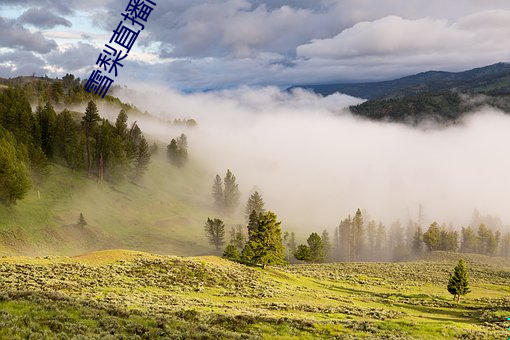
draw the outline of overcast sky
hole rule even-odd
[[[153,0],[158,4],[119,73],[115,83],[128,85],[133,82],[147,81],[164,84],[182,90],[216,89],[244,85],[270,85],[285,86],[294,84],[344,82],[388,79],[429,70],[457,71],[510,60],[510,2],[506,0],[289,0],[264,1],[260,0]],[[129,0],[0,0],[0,76],[7,77],[36,74],[59,78],[68,72],[86,78],[94,67],[97,57],[117,26]]]

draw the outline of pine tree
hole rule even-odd
[[[209,243],[215,246],[216,250],[219,251],[221,247],[224,243],[225,231],[225,226],[222,220],[216,218],[212,219],[208,218],[206,223],[204,229],[209,240]]]
[[[285,250],[285,257],[288,262],[290,262],[296,251],[297,246],[294,232],[288,233],[290,232],[285,232],[284,235],[283,242],[284,240]]]
[[[339,229],[340,245],[340,261],[353,261],[352,253],[351,248],[352,250],[352,219],[350,215],[346,219],[342,220],[338,228]]]
[[[353,243],[352,241],[353,259],[357,262],[360,258],[360,256],[363,245],[363,237],[364,233],[363,226],[364,222],[363,221],[363,217],[360,209],[357,209],[354,217],[352,223],[352,231]]]
[[[232,227],[230,233],[230,244],[234,245],[240,252],[243,249],[246,242],[246,237],[244,233],[243,232],[243,226],[239,225],[236,227]]]
[[[223,254],[223,258],[233,261],[237,262],[240,261],[241,256],[237,247],[233,244],[230,244],[226,246],[226,247]]]
[[[172,139],[170,143],[167,147],[167,155],[172,164],[179,168],[183,166],[187,163],[188,159],[188,153],[187,149],[188,145],[186,134],[182,134],[178,139]]]
[[[373,259],[375,258],[376,238],[376,232],[377,226],[375,221],[373,220],[372,220],[368,222],[367,227],[367,238],[368,244],[367,255],[368,259]]]
[[[502,239],[500,251],[500,255],[503,257],[509,257],[510,259],[510,232],[507,232]]]
[[[332,247],[329,235],[329,233],[327,230],[323,230],[322,235],[321,233],[321,238],[324,250],[324,258],[323,260],[327,262],[331,260],[332,258]]]
[[[100,119],[97,107],[95,103],[92,100],[88,102],[85,114],[82,119],[82,126],[84,130],[86,138],[86,143],[87,165],[88,173],[90,174],[92,167],[92,162],[90,146],[90,138],[92,134],[94,129],[97,125],[97,123]]]
[[[245,246],[242,251],[241,256],[241,263],[248,264],[254,263],[253,262],[253,260],[255,255],[250,243],[246,243]]]
[[[312,253],[309,246],[302,244],[298,246],[296,251],[294,253],[294,257],[298,260],[303,261],[310,262],[312,258]]]
[[[123,138],[127,137],[128,131],[128,123],[127,125],[128,119],[128,115],[127,115],[125,110],[123,108],[119,113],[116,119],[115,126],[115,133],[119,136]]]
[[[234,174],[228,169],[224,179],[224,208],[227,213],[232,213],[235,208],[239,205],[240,191],[239,193],[238,185],[236,182],[236,178]]]
[[[65,165],[73,169],[77,169],[82,162],[74,161],[78,157],[83,158],[83,153],[79,147],[79,136],[78,132],[79,126],[74,120],[70,112],[66,109],[56,116],[56,133],[55,140],[57,155],[64,161]]]
[[[473,228],[469,227],[465,228],[464,227],[461,229],[462,241],[461,247],[460,251],[466,253],[475,253],[480,248],[479,245],[479,241]]]
[[[421,254],[421,253],[423,249],[423,234],[422,230],[420,226],[418,226],[414,234],[413,239],[412,247],[414,254],[418,255]]]
[[[281,222],[277,222],[277,216],[273,213],[269,211],[269,212],[259,214],[258,223],[258,229],[253,232],[251,240],[247,244],[253,251],[254,254],[252,262],[255,264],[261,264],[263,269],[266,265],[276,264],[285,264],[284,253],[284,247],[282,243],[281,226],[280,228]]]
[[[142,135],[140,142],[138,146],[138,150],[135,162],[135,179],[137,179],[141,178],[147,169],[149,164],[150,164],[151,155],[149,150],[149,146],[147,142],[143,136]]]
[[[56,131],[56,114],[51,104],[48,101],[43,108],[39,107],[36,112],[36,118],[40,129],[41,137],[41,147],[46,156],[50,159],[53,157]]]
[[[85,225],[89,225],[88,224],[85,219],[83,214],[81,213],[80,213],[78,221],[78,225],[82,227],[87,226]]]
[[[307,240],[308,246],[310,250],[311,255],[310,259],[311,261],[316,263],[324,261],[325,255],[325,251],[323,242],[320,236],[316,233],[312,233],[308,238]]]
[[[212,194],[214,201],[214,206],[220,211],[222,211],[224,207],[224,194],[223,183],[221,177],[217,174],[215,178],[215,180],[212,187]]]
[[[376,253],[381,257],[386,254],[387,246],[387,239],[386,228],[382,222],[379,222],[377,229],[376,244]]]
[[[454,301],[460,302],[460,296],[466,295],[470,292],[469,285],[469,281],[468,276],[467,267],[463,259],[460,259],[457,266],[455,267],[453,275],[451,273],[450,275],[447,287],[448,292],[454,296]]]
[[[248,230],[248,240],[252,241],[259,227],[259,218],[260,214],[258,214],[254,211],[252,211],[252,213],[250,215],[247,228]]]
[[[430,251],[438,250],[440,249],[441,239],[441,231],[437,222],[433,222],[430,226],[428,230],[424,233],[423,237],[423,241]]]
[[[23,155],[23,148],[26,153],[26,148],[22,147],[18,147],[14,138],[9,132],[4,130],[0,127],[0,201],[4,202],[6,205],[10,205],[14,204],[25,196],[31,185],[30,174],[26,166],[26,159]]]
[[[245,211],[245,216],[248,221],[252,213],[254,210],[257,215],[263,212],[265,212],[264,206],[264,202],[261,195],[260,195],[258,191],[255,191],[249,198],[246,204]]]

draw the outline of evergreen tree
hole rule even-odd
[[[333,242],[333,246],[332,250],[333,254],[332,258],[336,261],[338,261],[342,258],[341,257],[340,238],[339,229],[337,226],[334,230]]]
[[[250,242],[254,238],[259,227],[259,220],[260,212],[258,215],[254,210],[250,215],[248,224],[247,228],[248,232],[248,239]]]
[[[224,208],[227,213],[232,213],[235,208],[239,205],[240,191],[239,193],[238,185],[236,182],[236,178],[234,174],[228,169],[224,179]]]
[[[413,240],[412,247],[414,254],[418,255],[422,253],[423,247],[423,234],[421,226],[418,226],[413,236]]]
[[[40,136],[41,143],[41,147],[43,151],[48,158],[52,158],[54,154],[54,148],[56,131],[56,114],[51,104],[48,101],[43,108],[39,107],[36,112],[36,117],[40,131],[41,137]]]
[[[510,258],[510,232],[507,232],[502,239],[500,251],[500,255],[503,257],[507,257]]]
[[[441,231],[438,224],[435,222],[433,222],[423,236],[423,240],[428,249],[432,251],[441,249],[440,248],[441,240]]]
[[[78,132],[79,126],[74,120],[70,112],[66,109],[56,116],[56,134],[55,138],[56,150],[58,157],[63,160],[65,165],[73,169],[77,169],[80,168],[83,162],[83,155],[80,143],[80,138]]]
[[[246,242],[247,241],[244,233],[243,232],[243,228],[240,224],[236,227],[232,227],[230,233],[230,244],[234,245],[239,251],[242,251]]]
[[[303,261],[310,262],[312,258],[312,253],[309,246],[302,244],[298,246],[296,251],[294,253],[294,257],[298,260]]]
[[[188,160],[188,153],[187,148],[188,144],[186,135],[182,134],[178,139],[172,139],[170,143],[167,147],[167,155],[172,164],[180,168],[186,164]]]
[[[383,223],[379,222],[377,229],[376,244],[376,252],[381,258],[387,249],[387,240],[386,229]]]
[[[230,244],[226,246],[226,247],[223,254],[223,258],[236,262],[240,261],[241,256],[237,247],[233,244]]]
[[[353,261],[352,253],[351,248],[352,250],[352,219],[350,215],[339,224],[340,247],[341,252],[340,255],[340,261]]]
[[[353,259],[356,261],[360,260],[360,256],[363,245],[363,237],[364,233],[363,226],[364,222],[363,221],[363,217],[360,209],[357,209],[354,217],[352,223],[352,241]]]
[[[150,148],[150,154],[153,155],[157,155],[159,152],[159,147],[157,143],[155,142],[154,141]]]
[[[469,227],[465,228],[464,227],[461,229],[462,241],[461,247],[460,251],[466,253],[475,253],[480,248],[479,245],[479,241],[473,228]]]
[[[0,201],[8,205],[14,204],[25,196],[31,186],[30,174],[26,166],[26,157],[23,153],[23,148],[26,153],[26,149],[21,146],[17,149],[18,147],[14,138],[8,131],[4,131],[0,126]]]
[[[215,178],[215,180],[212,187],[212,194],[214,201],[214,205],[217,209],[221,211],[223,209],[224,205],[224,194],[223,183],[221,177],[217,174]]]
[[[316,233],[312,233],[308,238],[307,240],[308,246],[310,250],[311,255],[310,260],[313,262],[321,262],[323,261],[325,256],[324,249],[324,245],[320,236]]]
[[[31,141],[36,143],[35,147],[40,146],[35,140],[33,136],[34,120],[30,103],[24,91],[19,88],[10,87],[0,92],[0,126],[4,128],[12,134],[17,142],[27,145]]]
[[[478,229],[478,235],[479,253],[487,255],[493,255],[496,253],[498,246],[500,234],[497,235],[494,233],[482,223]]]
[[[329,235],[329,233],[327,230],[323,230],[321,237],[322,242],[323,246],[324,257],[323,261],[329,262],[332,258],[332,247]]]
[[[269,211],[269,212],[259,214],[258,223],[258,228],[253,232],[252,237],[248,243],[254,254],[252,262],[255,264],[261,264],[263,269],[266,265],[276,264],[285,264],[284,255],[284,247],[282,243],[281,227],[280,226],[281,222],[277,222],[277,216],[273,213]]]
[[[375,258],[376,238],[377,236],[376,232],[377,226],[375,221],[371,220],[367,225],[367,233],[368,249],[367,253],[368,259],[372,259],[371,260]]]
[[[245,246],[242,251],[241,256],[241,263],[248,264],[254,263],[253,262],[255,255],[255,254],[250,244],[251,243],[246,243]]]
[[[147,142],[143,136],[142,135],[140,142],[138,146],[138,151],[135,163],[135,179],[137,179],[141,178],[146,171],[150,162],[151,156],[149,149],[149,146]]]
[[[257,215],[263,212],[265,212],[264,206],[264,202],[261,195],[260,195],[258,191],[255,191],[249,198],[246,204],[245,211],[245,215],[248,220],[249,220],[250,216],[254,210]]]
[[[466,265],[463,259],[460,259],[457,266],[455,267],[453,275],[451,273],[450,275],[447,287],[448,292],[454,296],[454,301],[460,302],[460,296],[466,295],[470,292],[468,274]]]
[[[97,107],[95,103],[92,100],[88,102],[85,114],[82,119],[82,126],[84,130],[86,138],[86,145],[87,165],[87,169],[89,174],[90,174],[92,167],[91,149],[90,142],[90,137],[92,136],[94,129],[97,125],[97,123],[100,119]]]
[[[85,219],[83,214],[81,213],[80,213],[78,221],[78,225],[82,227],[87,226],[85,225],[89,225],[88,224]]]
[[[125,139],[128,133],[128,116],[125,110],[123,108],[119,113],[116,119],[115,126],[115,133],[119,136]]]
[[[219,251],[221,247],[224,243],[225,231],[225,226],[222,220],[216,218],[212,219],[208,218],[204,228],[205,231],[209,240],[209,243],[215,246],[217,251]]]

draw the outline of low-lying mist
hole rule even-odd
[[[500,216],[506,224],[510,219],[510,151],[510,117],[489,108],[466,116],[462,124],[449,127],[412,127],[399,124],[373,122],[353,117],[346,108],[363,100],[344,95],[336,94],[325,98],[303,91],[288,93],[272,87],[260,89],[244,88],[214,92],[186,94],[160,87],[144,88],[117,94],[124,100],[163,119],[194,118],[199,123],[197,128],[182,131],[148,119],[138,120],[143,131],[166,144],[181,131],[188,135],[191,161],[205,163],[212,183],[216,172],[224,176],[226,169],[231,169],[237,178],[241,192],[243,205],[250,193],[256,188],[262,193],[267,208],[276,212],[286,228],[300,228],[314,231],[337,226],[341,219],[361,208],[367,212],[366,220],[373,218],[388,223],[395,220],[418,219],[418,206],[422,206],[422,222],[427,225],[434,221],[451,222],[457,227],[468,225],[475,208],[483,213]]]

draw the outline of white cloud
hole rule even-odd
[[[314,40],[297,48],[298,55],[306,58],[333,59],[339,64],[357,57],[357,62],[370,60],[374,63],[384,64],[385,60],[389,64],[397,63],[401,65],[421,63],[425,65],[433,65],[439,63],[453,63],[455,59],[460,60],[477,61],[481,63],[487,63],[507,60],[510,54],[510,11],[482,12],[462,18],[451,24],[447,21],[429,18],[410,20],[395,16],[390,16],[369,22],[361,22],[331,38]]]

